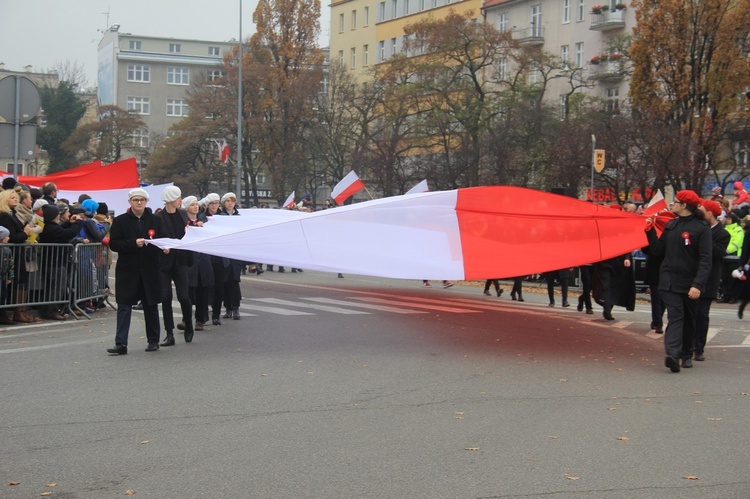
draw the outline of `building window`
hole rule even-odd
[[[351,13],[351,29],[354,30],[356,29],[357,25],[357,11],[355,10],[354,9]]]
[[[167,116],[171,116],[180,117],[188,116],[188,105],[186,100],[180,99],[167,99]]]
[[[568,111],[568,95],[566,94],[562,94],[564,95],[560,95],[560,99],[559,100],[560,104],[559,109],[559,117],[562,121],[563,120],[567,117]]]
[[[577,21],[579,22],[583,21],[585,17],[586,1],[587,0],[578,0],[577,11]]]
[[[366,27],[369,26],[369,6],[365,6],[364,9],[364,24],[362,24]]]
[[[535,5],[531,7],[530,16],[530,24],[533,37],[541,37],[543,32],[542,19],[542,8],[541,4],[539,5]]]
[[[611,88],[606,88],[606,101],[605,108],[608,112],[613,113],[619,112],[619,88],[615,87]]]
[[[384,41],[380,41],[379,43],[378,41],[378,62],[381,62],[385,60],[385,43]]]
[[[351,69],[356,68],[356,48],[354,47],[351,48],[350,61],[351,59],[350,65]]]
[[[381,1],[378,5],[377,22],[381,22],[385,21],[385,9],[386,5],[385,1]]]
[[[397,38],[391,38],[391,42],[390,43],[391,47],[391,51],[390,56],[392,57],[396,55],[397,51]]]
[[[133,147],[138,148],[149,148],[149,135],[147,130],[141,129],[135,129],[132,135],[132,143]]]
[[[569,45],[563,45],[562,47],[561,45],[560,57],[562,65],[565,70],[569,69],[570,54]]]
[[[343,13],[339,15],[339,33],[342,33],[344,30],[345,22],[344,15]]]
[[[506,32],[510,29],[509,20],[509,12],[503,12],[498,15],[498,22],[497,27],[500,32]]]
[[[363,45],[363,66],[368,66],[369,64],[369,45]]]
[[[167,67],[167,83],[177,85],[189,85],[189,68],[175,67]]]
[[[129,43],[129,49],[133,51],[138,51],[142,50],[141,47],[141,41],[134,40],[130,40]]]
[[[342,67],[345,65],[344,54],[343,50],[342,50],[340,51],[339,52],[339,63]]]
[[[396,19],[398,16],[398,1],[396,0],[391,0],[391,7],[390,12],[391,10],[391,15],[390,19]]]
[[[225,77],[226,75],[225,71],[221,69],[213,69],[208,71],[208,73],[207,78],[209,82],[213,83],[217,82]]]
[[[506,80],[508,75],[507,64],[507,59],[505,58],[501,58],[498,62],[498,79],[502,81],[502,80]]]
[[[575,67],[582,67],[584,63],[584,42],[577,42],[575,45]]]
[[[129,64],[127,67],[127,80],[130,82],[142,82],[146,83],[150,82],[150,65]]]
[[[208,49],[208,54],[211,56],[219,56],[220,54],[220,47],[214,46],[209,46]]]
[[[180,53],[181,51],[181,44],[174,43],[170,43],[169,46],[169,52],[172,53]]]
[[[570,21],[570,10],[571,6],[570,4],[571,0],[563,0],[562,7],[562,23],[566,24],[571,22]]]
[[[133,111],[141,115],[150,115],[150,99],[146,97],[127,97],[127,102],[126,109],[129,111]]]

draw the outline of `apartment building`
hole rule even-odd
[[[331,62],[341,64],[350,70],[358,81],[365,81],[368,77],[368,71],[376,64],[386,61],[396,54],[402,52],[404,39],[404,27],[428,17],[442,17],[452,9],[459,13],[471,11],[479,18],[482,0],[342,0],[331,3],[330,54]]]
[[[585,85],[580,91],[609,101],[609,106],[616,110],[621,99],[626,97],[629,89],[622,54],[611,48],[616,35],[630,34],[635,24],[635,12],[620,1],[607,0],[595,2],[591,0],[485,0],[483,7],[486,22],[491,24],[501,31],[511,31],[522,47],[537,47],[564,60],[569,61],[569,68],[582,68]],[[561,109],[566,105],[565,96],[570,90],[570,86],[564,79],[552,80],[547,96],[552,99],[559,99]]]
[[[133,144],[135,155],[141,161],[138,153],[148,148],[154,138],[165,136],[171,126],[188,115],[187,92],[192,82],[199,78],[217,79],[223,76],[223,57],[236,45],[236,41],[225,42],[145,36],[121,33],[119,25],[113,25],[103,36],[98,47],[98,97],[100,105],[114,105],[124,109],[135,110],[149,128],[135,132]]]

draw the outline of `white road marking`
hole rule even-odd
[[[426,314],[427,312],[381,305],[360,303],[354,303],[342,300],[318,297],[319,298],[303,298],[303,299],[316,302],[334,304],[376,310],[401,314]]]
[[[257,301],[266,303],[296,307],[307,308],[334,313],[349,315],[368,315],[371,313],[357,310],[350,310],[339,307],[312,304],[273,298],[253,298],[252,301]]]

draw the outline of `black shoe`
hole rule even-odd
[[[151,352],[159,350],[159,344],[157,343],[149,343],[146,349],[144,350],[147,352]]]
[[[503,291],[505,290],[501,289],[497,291],[497,297],[500,297],[503,293]]]
[[[551,307],[555,307],[555,303],[554,302],[550,302],[548,306]]]
[[[216,317],[212,319],[212,323],[214,326],[219,325],[221,325],[221,322],[219,318],[217,317]]]
[[[111,348],[107,349],[107,352],[111,354],[122,355],[126,355],[127,353],[127,347],[124,345],[117,345],[113,348]]]
[[[594,313],[595,312],[591,309],[587,309],[585,313],[589,315],[593,315]]]
[[[565,308],[570,307],[570,306],[569,302],[563,302],[562,307]]]
[[[654,328],[654,333],[657,334],[663,334],[663,328],[661,326]]]
[[[227,319],[232,318],[232,309],[227,308],[226,313],[221,317]]]
[[[685,358],[683,359],[682,360],[682,368],[691,368],[693,367],[692,360],[691,358]]]
[[[291,272],[293,273],[297,273],[297,270],[293,268],[292,268]]]
[[[669,368],[673,373],[677,373],[680,372],[680,366],[677,359],[673,357],[669,356],[668,355],[665,359],[665,366]]]
[[[283,273],[285,272],[285,268],[283,266],[279,266],[278,271],[279,273]]]
[[[338,276],[336,277],[340,278],[344,278],[343,274],[342,273],[338,273]]]
[[[515,292],[511,292],[510,297],[511,295],[511,300],[515,301],[517,300]]]
[[[490,294],[489,290],[485,290],[484,293],[484,295],[491,296],[491,292]]]
[[[577,311],[582,312],[584,308],[584,304],[583,301],[579,301],[577,307]]]
[[[141,302],[138,303],[131,308],[134,310],[143,310],[143,306]]]
[[[516,300],[519,302],[523,302],[525,301],[522,297],[518,296],[520,297]]]
[[[186,343],[190,343],[192,341],[194,334],[194,328],[192,322],[186,322],[185,327],[184,338]]]
[[[232,318],[235,320],[240,320],[240,315],[239,310],[238,308],[234,308],[232,312]]]
[[[175,345],[175,341],[174,337],[172,333],[167,333],[165,340],[161,343],[161,346],[167,347],[168,346],[173,346]],[[150,348],[151,344],[149,344]]]
[[[262,270],[259,266],[256,270],[256,273],[258,276],[262,274],[263,272],[264,274],[264,270]]]
[[[694,355],[694,360],[699,361],[705,361],[705,357],[703,353],[701,352],[695,352]]]
[[[603,316],[605,319],[606,320],[611,321],[615,320],[610,311],[606,310],[603,311]]]

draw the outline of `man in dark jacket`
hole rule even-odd
[[[729,233],[724,226],[717,218],[722,212],[721,206],[717,202],[710,200],[702,200],[699,210],[703,213],[704,219],[710,227],[712,242],[712,263],[711,272],[704,291],[698,301],[696,332],[694,350],[694,358],[698,361],[705,361],[704,350],[707,338],[710,308],[713,300],[717,299],[722,272],[723,262],[731,237]]]
[[[660,238],[656,236],[652,218],[647,218],[647,236],[653,254],[658,257],[662,255],[664,259],[660,268],[659,285],[660,294],[667,309],[668,325],[664,336],[666,356],[665,365],[673,372],[680,372],[679,359],[682,359],[682,367],[692,367],[693,344],[695,335],[698,304],[698,299],[705,292],[711,270],[712,246],[711,233],[708,224],[697,216],[698,208],[702,201],[694,191],[684,190],[678,192],[670,208],[677,218],[668,222]]]
[[[136,188],[129,191],[129,210],[114,219],[111,229],[109,246],[111,250],[118,253],[118,260],[116,265],[117,329],[114,347],[107,350],[110,354],[127,355],[128,338],[133,305],[142,301],[148,345],[146,352],[158,351],[160,331],[158,305],[161,300],[160,259],[162,252],[158,247],[146,244],[147,240],[165,236],[160,221],[146,205],[149,198],[148,192],[141,188]]]
[[[182,326],[184,330],[184,338],[187,343],[192,341],[194,330],[192,319],[192,306],[189,295],[188,270],[189,266],[192,261],[192,254],[187,251],[174,250],[161,255],[161,265],[160,275],[162,290],[161,306],[166,336],[161,346],[174,346],[175,342],[173,331],[175,326],[172,305],[172,282],[174,282],[177,298],[180,304],[182,313]],[[181,190],[175,186],[168,186],[163,191],[161,197],[165,204],[163,209],[154,216],[160,218],[164,232],[162,237],[177,239],[182,239],[185,235],[188,218],[186,210],[182,209]]]

